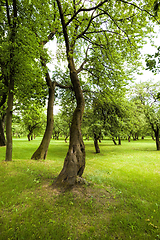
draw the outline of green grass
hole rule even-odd
[[[82,240],[88,239],[103,240],[121,239],[126,240],[130,239],[141,240],[156,240],[160,239],[160,152],[156,151],[155,142],[149,139],[129,143],[125,141],[122,142],[122,146],[114,146],[112,142],[108,140],[103,141],[100,145],[101,153],[95,155],[93,141],[86,141],[86,167],[83,177],[92,183],[88,186],[76,186],[69,190],[57,188],[53,188],[52,183],[62,168],[68,145],[63,140],[57,141],[52,140],[49,149],[46,161],[34,161],[29,159],[40,142],[40,137],[30,142],[23,138],[21,139],[14,139],[13,150],[13,162],[4,162],[5,152],[5,147],[0,147],[0,240],[30,240],[34,239],[53,240]]]

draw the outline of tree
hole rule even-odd
[[[32,105],[26,106],[22,113],[22,121],[26,130],[28,134],[27,133],[28,141],[29,141],[33,139],[33,133],[34,135],[37,131],[41,131],[41,133],[42,133],[44,129],[45,117],[44,110],[43,108],[38,106],[34,103]]]
[[[37,13],[37,20],[41,18],[37,11],[30,5],[26,1],[22,1],[16,0],[11,1],[5,0],[7,1],[2,0],[1,11],[0,17],[2,21],[1,20],[0,26],[1,36],[0,41],[1,45],[0,46],[1,50],[0,55],[0,72],[3,85],[5,85],[7,98],[6,97],[7,103],[6,110],[7,108],[6,119],[6,138],[7,142],[6,149],[6,161],[12,160],[12,123],[13,101],[13,97],[16,96],[16,100],[19,99],[27,99],[28,95],[28,102],[31,96],[30,92],[32,93],[36,87],[36,90],[40,82],[42,83],[43,70],[40,67],[38,59],[39,59],[39,45],[37,42],[36,35],[30,30],[34,27],[34,28],[38,28],[39,21],[36,22],[34,17],[34,25],[30,15],[34,11],[35,16]],[[39,26],[39,28],[42,32],[42,27]],[[41,5],[38,3],[36,7]]]
[[[159,99],[160,85],[159,83],[154,83],[150,81],[151,82],[147,81],[149,82],[145,82],[138,84],[137,83],[133,89],[133,91],[132,98],[137,101],[137,105],[144,109],[143,110],[147,120],[151,127],[155,135],[156,142],[156,146],[157,150],[160,150],[159,132],[160,130],[160,103]]]
[[[53,135],[53,139],[57,139],[58,140],[60,135],[62,135],[65,137],[65,141],[67,144],[67,139],[69,136],[69,132],[71,121],[71,117],[66,110],[65,108],[65,110],[61,109],[58,114],[54,116],[54,120]],[[67,107],[68,109],[68,106]]]
[[[151,7],[151,2],[145,5],[145,10],[143,7],[143,1],[140,2],[138,6],[136,4],[125,1],[119,1],[115,3],[114,8],[111,8],[112,1],[94,2],[91,3],[87,2],[83,3],[74,1],[72,2],[56,0],[60,17],[62,30],[66,48],[66,53],[71,82],[72,83],[77,105],[73,115],[70,131],[70,140],[69,149],[62,170],[57,178],[57,183],[71,185],[75,183],[77,176],[81,177],[83,173],[85,165],[85,148],[82,137],[81,130],[81,125],[85,102],[84,100],[81,82],[79,77],[82,70],[87,70],[91,77],[96,76],[94,73],[94,66],[99,64],[99,71],[102,75],[101,80],[103,80],[103,76],[107,74],[109,79],[111,76],[112,82],[114,73],[118,73],[119,77],[117,83],[117,87],[121,77],[122,63],[129,61],[131,64],[131,58],[134,54],[135,66],[138,55],[132,50],[132,46],[140,46],[140,42],[144,35],[144,26],[146,30],[145,36],[149,28],[146,28],[147,24],[148,9]],[[100,57],[101,61],[97,61],[98,57]],[[114,60],[112,53],[116,56]],[[79,62],[82,58],[82,62],[80,65]],[[114,48],[115,52],[110,49]]]
[[[94,106],[90,105],[89,104],[86,108],[83,119],[82,126],[82,132],[84,136],[85,134],[87,138],[92,137],[94,141],[94,144],[96,153],[100,153],[100,150],[98,142],[101,138],[103,134],[102,133],[104,129],[104,122],[102,121],[101,120],[98,115],[94,109]]]
[[[14,89],[15,75],[15,71],[16,57],[15,53],[16,49],[15,42],[16,42],[17,24],[17,1],[13,0],[11,7],[12,7],[12,18],[11,20],[10,10],[8,2],[8,0],[6,0],[5,4],[6,10],[7,19],[8,31],[8,37],[7,35],[8,41],[8,50],[9,55],[4,64],[5,66],[9,61],[9,69],[4,69],[8,71],[4,71],[5,77],[4,77],[7,82],[8,90],[7,110],[6,115],[6,141],[7,139],[6,148],[6,156],[5,160],[7,161],[11,161],[12,159],[12,119],[13,101]],[[1,55],[1,63],[3,62],[3,58]],[[1,64],[1,69],[3,69],[3,67]]]

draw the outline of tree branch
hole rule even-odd
[[[69,89],[73,90],[73,87],[71,85],[67,86],[61,84],[55,81],[53,82],[55,82],[55,86],[57,86],[62,89]]]
[[[60,1],[61,0],[56,0],[58,7],[60,15],[61,22],[62,24],[63,32],[65,40],[66,47],[67,53],[69,52],[70,48],[69,44],[69,40],[67,32],[67,28],[65,27],[68,25],[66,25],[63,13],[62,7]]]
[[[139,7],[135,4],[124,0],[119,0],[122,2],[126,4],[131,5],[140,10],[140,11],[144,11],[145,12],[151,16],[159,23],[154,15],[152,14],[148,11]]]
[[[52,40],[56,32],[56,31],[57,30],[53,31],[48,35],[47,40],[41,42],[40,44],[42,44],[44,46],[48,41]]]
[[[86,28],[82,33],[77,36],[77,40],[79,38],[86,33],[86,32],[89,28],[91,24],[93,19],[98,16],[93,17],[93,15],[95,11],[93,11],[89,22],[87,27]]]
[[[86,51],[86,55],[85,59],[78,70],[77,69],[77,74],[83,70],[83,67],[87,61],[87,55],[89,48],[89,46],[88,46]]]
[[[109,1],[110,0],[105,0],[101,2],[96,6],[91,8],[87,8],[85,9],[83,8],[84,4],[79,8],[77,12],[75,12],[75,13],[71,18],[66,24],[67,27],[75,18],[80,12],[84,12],[87,11],[87,12],[95,10],[100,7],[105,3]]]
[[[6,0],[6,6],[7,18],[9,26],[11,27],[11,24],[9,11],[8,0]]]

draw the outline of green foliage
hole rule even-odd
[[[135,84],[135,87],[132,88],[132,97],[133,99],[136,103],[138,108],[142,110],[140,111],[143,111],[147,121],[150,126],[151,129],[155,132],[157,132],[160,126],[160,102],[158,98],[159,93],[160,91],[160,87],[159,83],[153,83],[152,81],[148,82],[150,81],[146,82],[140,83],[139,84]]]
[[[32,135],[33,133],[36,134],[43,134],[45,125],[46,117],[45,113],[44,112],[44,108],[40,107],[37,105],[33,103],[33,104],[28,106],[24,109],[22,110],[21,114],[21,120],[25,129],[27,132],[27,134]]]
[[[159,12],[160,2],[157,0],[155,0],[154,3],[153,7],[155,16],[157,17]]]
[[[159,73],[160,65],[160,46],[159,48],[158,46],[157,51],[156,53],[152,55],[148,54],[145,60],[146,62],[146,70],[149,70],[156,74]]]
[[[128,135],[125,127],[126,121],[126,119],[129,119],[128,104],[127,100],[125,99],[121,93],[121,91],[119,92],[115,89],[110,90],[105,89],[105,91],[100,91],[99,93],[95,93],[95,95],[92,94],[92,99],[90,104],[88,104],[84,117],[82,128],[86,135],[88,130],[89,137],[93,137],[95,132],[98,136],[99,136],[103,137],[103,135],[113,137],[124,136]]]

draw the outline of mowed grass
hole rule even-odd
[[[121,239],[125,240],[132,239],[138,240],[145,239],[156,240],[160,239],[160,152],[156,151],[155,142],[149,139],[133,142],[122,141],[122,146],[114,146],[112,141],[104,140],[100,145],[101,153],[96,155],[92,141],[85,141],[86,149],[86,167],[83,176],[91,185],[79,185],[67,190],[53,187],[52,183],[62,168],[68,147],[64,140],[56,141],[52,140],[49,149],[46,161],[36,161],[30,160],[31,156],[40,143],[40,137],[30,142],[23,138],[20,139],[14,139],[13,150],[13,162],[4,162],[5,152],[5,147],[0,147],[0,240],[12,239],[25,240],[35,239],[70,240],[79,240],[91,239],[100,240]]]

